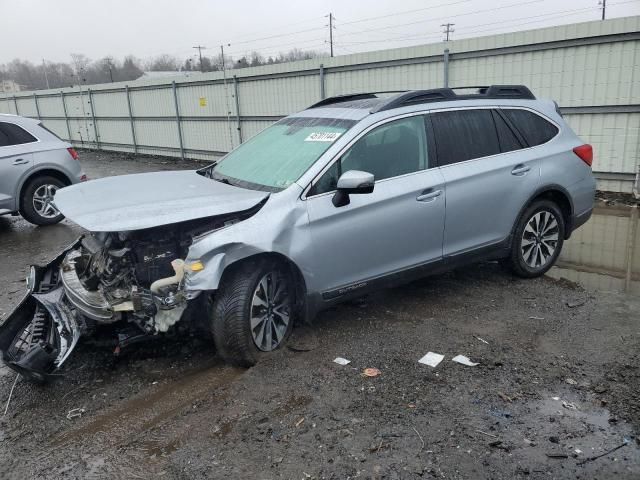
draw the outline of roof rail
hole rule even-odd
[[[473,99],[529,99],[534,101],[535,97],[527,87],[522,85],[492,85],[490,86],[482,86],[447,88],[442,88],[426,90],[416,90],[406,92],[391,98],[373,108],[370,112],[373,113],[411,105],[434,102]],[[477,91],[475,93],[467,94],[458,94],[454,91],[463,89],[472,89]]]
[[[326,98],[312,105],[307,108],[315,108],[329,105],[337,103],[341,103],[356,100],[364,99],[377,98],[375,94],[371,93],[359,93],[357,94],[352,94],[340,95]]]
[[[339,95],[326,98],[312,105],[307,108],[315,108],[329,105],[338,103],[342,103],[357,100],[378,98],[376,94],[396,93],[405,92],[402,90],[395,90],[393,91],[382,91],[374,92],[358,93]]]

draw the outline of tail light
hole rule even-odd
[[[573,152],[590,167],[592,166],[593,156],[593,150],[591,144],[585,144],[574,148]]]
[[[71,147],[67,148],[67,150],[74,160],[78,160],[78,155],[75,149]]]

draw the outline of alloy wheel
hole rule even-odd
[[[58,188],[56,185],[48,184],[44,184],[36,189],[33,195],[33,206],[37,214],[45,218],[54,218],[60,215],[60,213],[53,203],[54,196]]]
[[[286,278],[279,272],[269,272],[262,277],[255,288],[251,303],[250,324],[251,331],[255,345],[262,351],[272,351],[281,344],[288,330],[290,319],[290,300]]]
[[[530,218],[525,227],[522,235],[521,244],[521,252],[524,262],[530,267],[534,269],[540,269],[546,266],[549,261],[553,258],[557,248],[559,237],[559,225],[556,216],[550,210],[542,210],[537,212]]]

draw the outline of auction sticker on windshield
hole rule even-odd
[[[338,132],[315,132],[310,134],[305,140],[306,141],[332,142],[336,140],[342,134]]]

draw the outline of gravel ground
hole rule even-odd
[[[519,280],[492,263],[484,263],[374,294],[322,313],[311,326],[296,328],[288,347],[264,357],[256,367],[245,371],[220,364],[209,341],[200,337],[178,336],[146,344],[117,357],[104,347],[81,344],[55,382],[42,387],[18,380],[5,416],[0,416],[0,478],[148,478],[339,479],[354,478],[541,479],[640,478],[640,434],[639,298],[610,292],[589,291],[569,282],[549,279]],[[68,221],[47,229],[32,227],[19,218],[0,218],[1,276],[6,285],[0,292],[0,319],[21,298],[26,265],[47,260],[81,231]],[[81,158],[90,177],[173,168],[192,168],[192,163],[82,151]],[[0,368],[0,406],[3,411],[16,376],[4,367]],[[416,361],[430,350],[446,356],[435,369]],[[480,363],[472,368],[450,361],[460,353]],[[370,366],[379,369],[380,375],[365,378],[361,372]],[[352,360],[346,367],[332,363],[337,355]],[[614,452],[594,458],[620,445]]]

